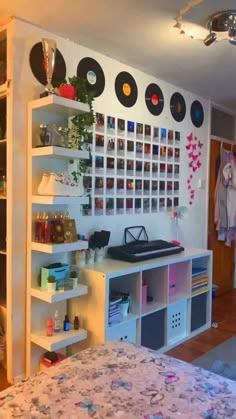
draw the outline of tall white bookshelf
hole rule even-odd
[[[4,358],[1,362],[1,367],[5,369],[5,375],[2,368],[0,374],[4,374],[9,382],[13,382],[14,374],[14,356],[13,358],[14,325],[12,321],[14,308],[13,306],[14,280],[12,275],[13,271],[13,262],[12,258],[15,254],[12,244],[14,239],[15,232],[12,226],[12,219],[11,217],[13,204],[12,200],[13,178],[13,172],[12,157],[15,145],[12,139],[12,105],[13,101],[12,80],[12,45],[11,41],[12,33],[12,28],[10,24],[0,27],[0,59],[6,62],[6,78],[5,83],[0,85],[0,115],[1,121],[0,144],[0,162],[1,176],[5,175],[7,182],[7,187],[5,197],[1,193],[0,200],[0,216],[1,220],[0,227],[0,322],[4,329],[5,333],[5,351]]]
[[[65,314],[69,314],[69,307],[73,306],[76,313],[80,299],[88,293],[88,286],[80,284],[76,289],[61,292],[57,291],[53,293],[41,289],[38,280],[40,268],[56,262],[71,263],[71,252],[87,248],[89,244],[85,241],[79,241],[59,244],[35,242],[33,234],[33,217],[36,212],[70,211],[71,206],[76,207],[80,210],[80,206],[89,202],[87,196],[77,197],[49,196],[38,195],[37,190],[43,172],[63,172],[67,170],[69,159],[89,159],[89,152],[83,151],[54,146],[41,146],[39,136],[39,123],[68,127],[68,118],[79,113],[88,111],[87,105],[52,95],[47,97],[30,102],[28,108],[28,211],[27,250],[28,257],[27,266],[27,320],[26,373],[28,377],[38,369],[42,354],[46,351],[60,351],[67,355],[69,346],[87,340],[87,331],[82,327],[78,330],[62,331],[50,337],[46,336],[46,320],[54,315],[57,308],[62,323]]]

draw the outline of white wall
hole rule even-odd
[[[76,74],[77,65],[82,57],[91,56],[99,62],[104,70],[106,81],[105,89],[102,95],[95,100],[94,110],[118,117],[154,125],[165,128],[181,131],[182,145],[181,143],[180,204],[188,206],[189,199],[186,195],[187,189],[186,178],[188,174],[187,153],[185,147],[186,136],[192,131],[204,143],[203,152],[203,166],[196,174],[193,184],[196,194],[194,205],[190,208],[184,220],[180,222],[180,236],[185,246],[196,247],[206,247],[207,213],[207,185],[204,191],[197,189],[197,180],[200,178],[207,179],[207,171],[209,126],[209,103],[204,99],[157,79],[93,51],[26,23],[16,20],[15,28],[16,40],[20,53],[20,59],[18,73],[14,76],[17,78],[19,91],[25,111],[27,99],[38,98],[42,88],[32,74],[29,64],[29,51],[36,42],[40,42],[42,37],[47,37],[55,39],[58,47],[64,57],[67,68],[67,76]],[[78,230],[85,235],[92,229],[106,228],[112,230],[111,244],[120,243],[124,227],[136,224],[145,224],[151,239],[161,237],[168,239],[174,238],[173,223],[169,214],[155,214],[128,216],[83,217],[82,223],[78,220]],[[118,73],[123,70],[128,71],[135,77],[139,93],[137,102],[133,107],[128,109],[121,105],[116,97],[114,89],[114,82]],[[150,114],[145,104],[144,96],[147,85],[152,82],[159,84],[164,94],[165,102],[164,110],[160,116],[155,117]],[[177,90],[185,96],[187,107],[186,117],[182,123],[177,123],[172,117],[169,106],[170,97]],[[205,117],[204,123],[200,129],[195,128],[191,122],[190,113],[191,102],[198,98],[204,107]]]
[[[189,207],[187,216],[180,223],[180,238],[185,246],[194,247],[206,247],[207,243],[207,190],[209,142],[209,102],[190,93],[164,82],[98,53],[64,39],[39,28],[16,19],[14,23],[14,89],[15,99],[14,130],[15,140],[25,147],[25,157],[27,152],[26,146],[27,132],[27,101],[38,98],[43,88],[34,77],[29,66],[29,56],[32,46],[36,43],[41,41],[42,37],[56,39],[57,46],[63,55],[67,66],[67,77],[76,74],[77,65],[81,58],[88,56],[94,57],[101,65],[105,73],[106,85],[103,94],[95,100],[94,110],[113,116],[175,130],[180,131],[181,136],[180,197],[180,205],[185,205]],[[124,228],[130,225],[142,224],[146,226],[150,239],[158,238],[169,239],[175,238],[173,222],[169,214],[157,213],[159,214],[137,215],[127,216],[127,215],[99,217],[85,217],[78,219],[77,226],[78,232],[86,235],[93,229],[108,229],[112,231],[110,244],[118,244],[122,241]],[[204,143],[201,169],[196,174],[192,185],[196,191],[194,205],[190,208],[188,204],[189,200],[187,194],[187,177],[189,173],[187,158],[186,143],[186,137],[191,131]],[[125,70],[130,72],[136,80],[139,94],[136,104],[130,109],[123,107],[116,97],[114,89],[114,82],[118,73]],[[152,82],[159,84],[164,94],[165,104],[163,113],[157,117],[152,116],[146,108],[144,96],[147,85]],[[182,93],[185,98],[187,106],[186,117],[182,123],[175,122],[171,115],[169,105],[170,97],[176,91]],[[190,113],[191,102],[196,99],[200,100],[204,108],[205,116],[204,123],[200,129],[195,128],[191,122]],[[206,188],[201,190],[196,187],[199,178],[206,180]],[[26,301],[18,301],[18,305],[15,309],[22,313]],[[25,215],[26,205],[20,209]],[[25,172],[26,177],[26,159],[25,163]],[[26,181],[23,175],[22,181]]]

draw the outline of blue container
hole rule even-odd
[[[46,290],[47,288],[47,280],[48,276],[54,276],[57,284],[56,287],[57,290],[64,290],[64,282],[69,278],[70,266],[67,264],[62,264],[62,266],[58,268],[52,268],[50,269],[46,267],[42,267],[40,271],[41,277],[41,289]]]

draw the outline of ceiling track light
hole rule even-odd
[[[205,45],[205,46],[209,46],[217,40],[217,32],[228,32],[228,38],[229,42],[233,45],[236,45],[236,10],[226,10],[228,11],[224,11],[218,12],[210,16],[207,21],[207,28],[209,29],[209,33],[203,41]]]

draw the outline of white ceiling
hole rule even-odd
[[[99,0],[41,0],[37,2],[30,0],[1,0],[0,7],[0,20],[4,20],[9,15],[18,17],[51,31],[64,37],[126,63],[152,75],[210,99],[214,102],[230,109],[236,111],[236,83],[235,79],[236,47],[223,40],[206,48],[201,39],[193,39],[185,34],[181,35],[179,30],[173,27],[175,23],[174,18],[186,4],[191,5],[199,3],[184,16],[182,23],[185,30],[195,34],[195,29],[200,30],[202,38],[206,32],[203,28],[204,21],[208,15],[218,10],[236,7],[236,0]]]

